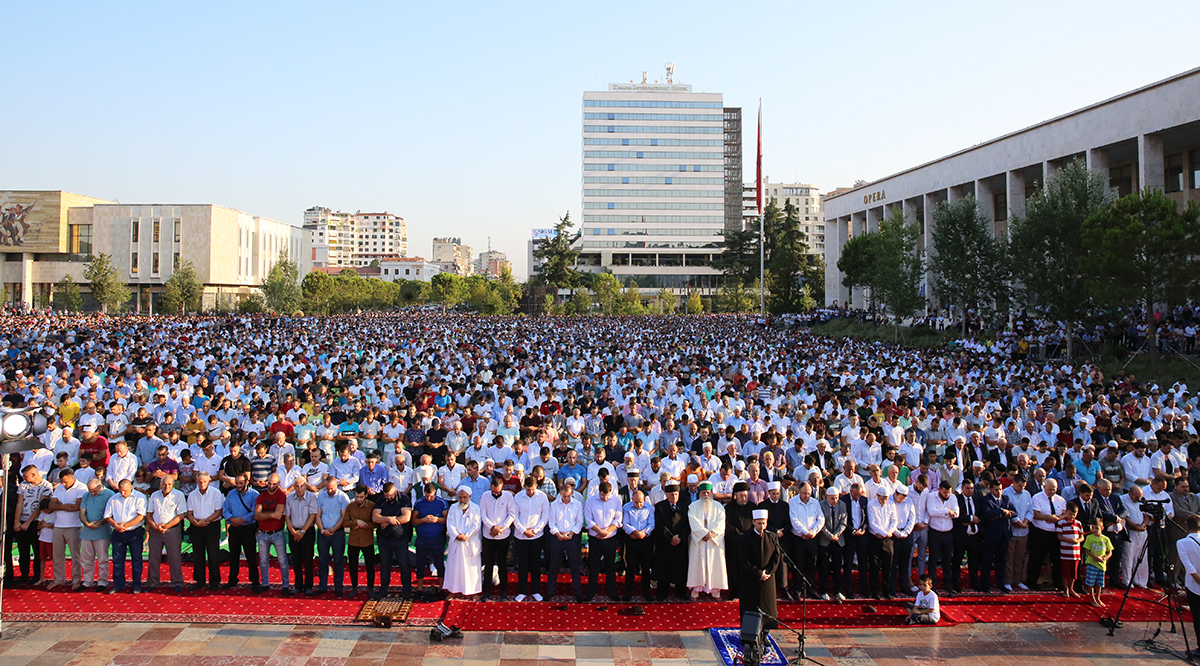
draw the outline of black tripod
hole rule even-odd
[[[1166,532],[1166,525],[1160,524],[1166,520],[1165,512],[1155,517],[1158,526],[1154,531],[1154,539],[1160,552],[1165,559],[1166,578],[1168,582],[1163,588],[1163,595],[1158,599],[1147,602],[1168,608],[1168,615],[1171,623],[1170,634],[1181,633],[1184,639],[1186,654],[1191,654],[1184,622],[1182,609],[1173,582],[1174,565],[1168,556]],[[1122,601],[1115,616],[1101,619],[1100,624],[1108,628],[1108,635],[1113,636],[1116,629],[1124,626],[1120,619],[1133,587],[1131,579],[1123,595]],[[1136,574],[1149,551],[1151,539],[1147,538],[1136,558],[1132,571]],[[1176,615],[1179,619],[1179,631],[1176,630]],[[1155,638],[1161,631],[1161,621],[1160,626],[1155,633]],[[1149,511],[1150,515],[1155,515]]]
[[[806,636],[807,602],[809,592],[813,587],[806,576],[781,546],[780,552],[795,574],[799,577],[801,602],[802,606],[801,627],[798,631],[780,621],[777,617],[773,618],[778,625],[795,634],[798,640],[798,644],[796,657],[788,661],[789,666],[810,661],[819,665],[817,661],[807,656],[805,649]]]

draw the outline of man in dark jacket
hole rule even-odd
[[[734,485],[733,500],[726,508],[725,513],[726,522],[724,539],[725,543],[727,572],[729,587],[728,595],[732,598],[739,597],[741,568],[739,561],[740,553],[738,546],[741,537],[753,529],[753,523],[752,514],[756,506],[748,502],[749,489],[746,483],[739,482]]]
[[[655,505],[655,530],[656,536],[655,571],[658,584],[658,600],[665,600],[671,587],[675,585],[677,597],[681,599],[689,598],[686,586],[687,565],[690,528],[687,512],[688,505],[680,499],[679,485],[669,484],[663,488],[667,498]]]
[[[782,555],[776,534],[767,528],[768,510],[758,509],[752,512],[753,528],[740,537],[737,546],[742,585],[739,600],[739,616],[751,611],[763,612],[763,629],[769,630],[777,627],[776,583],[774,579],[782,562]]]
[[[755,508],[768,511],[767,529],[775,534],[781,544],[790,526],[789,505],[782,500],[782,486],[777,482],[768,483],[768,496]],[[781,590],[785,599],[794,600],[793,596],[788,588],[788,569],[785,561],[782,560],[775,576],[775,581],[777,589],[777,597]]]
[[[1009,497],[1003,495],[1001,482],[984,479],[979,486],[981,491],[976,499],[977,512],[981,522],[983,536],[981,584],[983,592],[989,592],[990,572],[995,571],[996,586],[1002,595],[1004,591],[1006,564],[1006,559],[1011,531],[1011,518],[1016,515],[1015,507]]]

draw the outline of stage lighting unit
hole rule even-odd
[[[746,666],[760,666],[763,652],[763,617],[761,613],[756,611],[747,611],[742,616],[740,632],[740,640],[742,647],[742,663]]]
[[[51,409],[36,408],[18,409],[0,408],[0,455],[8,455],[14,453],[21,453],[44,447],[39,437],[46,432],[49,420],[53,413]]]

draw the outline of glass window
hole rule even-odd
[[[152,252],[152,274],[158,274],[160,271],[160,252]]]
[[[131,222],[131,243],[138,243],[140,234],[140,219],[134,218]]]
[[[1122,197],[1127,196],[1133,192],[1133,169],[1131,165],[1127,165],[1120,167],[1115,167],[1110,169],[1110,174],[1109,185],[1110,189],[1116,191],[1118,197]]]
[[[1183,153],[1166,157],[1165,162],[1165,184],[1164,191],[1168,193],[1175,192],[1181,192],[1184,188],[1184,176]]]
[[[173,253],[173,257],[172,270],[178,270],[180,263],[180,253],[178,252]]]
[[[1191,173],[1190,189],[1200,189],[1200,150],[1194,150],[1189,153],[1188,162]]]
[[[994,213],[993,217],[994,221],[1001,221],[1007,219],[1007,196],[1006,192],[1000,192],[993,195],[993,199]]]
[[[173,223],[174,230],[173,235],[173,239],[175,243],[181,242],[181,219],[176,218]]]
[[[130,266],[130,273],[134,275],[138,274],[139,266],[139,255],[136,251],[131,253]]]
[[[70,252],[74,254],[87,255],[92,254],[92,225],[72,225],[71,230],[71,242]]]
[[[152,222],[152,242],[156,243],[160,242],[161,219],[154,218]]]

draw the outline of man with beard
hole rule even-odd
[[[740,482],[734,486],[733,501],[724,509],[726,518],[724,540],[725,545],[727,576],[729,585],[729,596],[736,599],[739,595],[741,566],[738,559],[739,553],[738,545],[742,536],[753,529],[753,512],[756,506],[749,503],[749,489],[747,484]]]
[[[768,520],[766,529],[774,533],[781,546],[790,527],[789,504],[782,500],[782,484],[776,481],[768,484],[768,497],[755,508],[768,511]],[[782,559],[774,577],[777,589],[777,596],[781,593],[787,600],[794,600],[794,596],[788,588],[788,571],[786,562]]]
[[[729,588],[725,563],[726,557],[723,538],[725,529],[725,509],[713,497],[712,484],[706,481],[699,484],[699,499],[688,507],[687,513],[690,530],[690,544],[688,554],[687,586],[691,589],[693,601],[703,592],[711,594],[715,600],[719,600],[721,591]]]
[[[688,517],[688,505],[681,502],[679,484],[670,483],[664,487],[666,498],[655,505],[656,557],[656,579],[658,583],[658,600],[662,602],[666,599],[671,587],[675,587],[678,598],[683,599],[687,598],[685,587],[688,568],[688,554],[690,535],[690,527]]]
[[[739,616],[755,611],[763,613],[763,626],[764,632],[777,627],[776,585],[774,579],[778,570],[782,565],[782,555],[777,535],[768,529],[769,511],[757,508],[753,513],[753,528],[741,536],[737,544],[741,583],[739,602]]]

